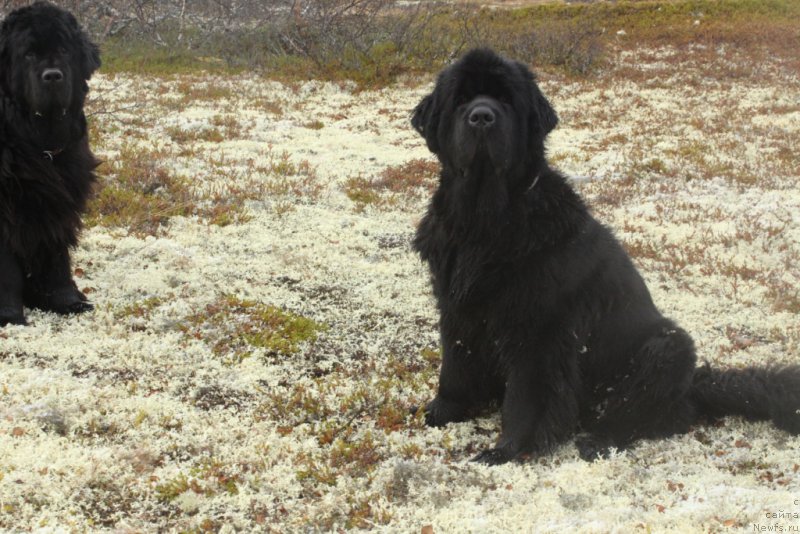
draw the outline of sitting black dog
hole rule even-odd
[[[25,324],[23,305],[65,314],[83,312],[93,308],[73,282],[69,249],[76,245],[83,211],[95,177],[93,173],[97,163],[88,146],[87,127],[83,107],[88,88],[87,81],[100,65],[99,50],[88,38],[70,13],[43,1],[10,13],[0,26],[0,324]]]
[[[611,232],[592,217],[580,198],[561,175],[549,167],[545,159],[544,138],[557,125],[557,116],[526,67],[485,49],[472,51],[440,74],[434,90],[415,109],[412,122],[442,164],[439,186],[418,229],[414,246],[430,267],[434,294],[438,303],[443,354],[438,393],[425,409],[426,424],[437,426],[466,419],[494,401],[501,401],[502,431],[497,447],[479,454],[475,460],[495,464],[547,452],[579,431],[578,449],[585,460],[607,453],[609,447],[625,448],[637,439],[661,437],[685,431],[701,417],[737,414],[753,419],[771,419],[779,428],[800,434],[800,367],[721,370],[697,366],[694,345],[689,335],[657,310],[641,276]]]

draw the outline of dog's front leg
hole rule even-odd
[[[574,433],[578,420],[578,379],[574,361],[546,362],[528,357],[523,360],[521,356],[510,366],[502,407],[502,431],[496,447],[478,454],[473,460],[491,465],[501,464],[516,459],[523,459],[527,456],[548,453]]]
[[[0,327],[10,324],[17,324],[22,325],[26,324],[23,311],[23,283],[24,279],[22,271],[16,257],[11,252],[7,247],[0,245]]]
[[[39,254],[35,261],[35,266],[31,277],[26,281],[25,300],[29,306],[62,314],[82,313],[93,309],[93,305],[88,302],[84,294],[80,292],[72,278],[70,255],[67,246],[62,246]]]

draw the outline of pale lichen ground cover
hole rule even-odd
[[[607,460],[583,463],[570,442],[545,459],[490,468],[467,461],[498,436],[497,416],[430,430],[406,412],[434,394],[438,361],[436,318],[425,269],[408,245],[426,202],[425,191],[379,192],[355,202],[350,187],[354,179],[373,184],[387,168],[432,157],[408,123],[410,110],[431,86],[424,79],[377,91],[357,91],[351,85],[313,82],[285,85],[253,76],[150,79],[100,76],[92,84],[95,114],[95,150],[106,162],[100,171],[113,180],[131,146],[151,151],[154,165],[187,180],[201,204],[220,200],[200,193],[251,190],[224,214],[176,216],[154,231],[97,225],[88,228],[74,257],[78,281],[97,306],[95,313],[71,318],[29,310],[31,326],[0,329],[0,529],[53,531],[258,530],[281,532],[350,528],[413,532],[431,524],[434,532],[515,532],[750,531],[768,524],[797,529],[800,524],[800,440],[764,424],[731,419],[670,439],[642,443]],[[542,74],[542,87],[562,117],[547,146],[553,163],[574,178],[598,217],[612,227],[638,263],[660,308],[694,335],[700,356],[724,367],[769,362],[800,363],[800,100],[798,73],[777,62],[753,65],[744,58],[663,50],[619,55],[607,74],[579,81]]]

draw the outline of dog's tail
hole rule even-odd
[[[706,365],[697,369],[694,376],[692,388],[692,396],[700,416],[717,417],[728,415],[739,415],[751,420],[771,420],[777,427],[796,435],[800,433],[800,366],[770,367],[721,370]]]

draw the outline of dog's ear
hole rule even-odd
[[[83,75],[85,80],[89,80],[94,72],[101,66],[100,51],[97,45],[92,42],[85,33],[81,31],[81,48]]]
[[[12,28],[18,17],[16,13],[12,12],[9,16],[4,19],[0,25],[0,57],[7,59],[8,53],[8,44],[12,30]],[[4,68],[8,68],[8,63],[4,61]]]
[[[8,89],[11,62],[10,53],[10,45],[9,43],[13,25],[17,17],[16,13],[12,13],[1,22],[0,27],[0,65],[3,65],[0,69],[0,95],[3,91]]]
[[[437,131],[438,127],[439,114],[435,108],[436,106],[434,98],[434,94],[429,94],[423,98],[413,111],[411,120],[411,124],[426,141],[428,147],[434,154],[438,153]]]
[[[70,28],[72,37],[77,46],[80,57],[81,73],[85,81],[89,80],[94,72],[101,66],[100,52],[98,46],[92,42],[88,35],[81,27],[76,18],[69,12],[65,13],[66,23]]]
[[[559,120],[556,112],[547,99],[535,85],[534,88],[534,105],[537,111],[541,128],[544,136],[550,133],[557,125]]]
[[[6,51],[7,46],[6,43],[7,40],[5,32],[0,31],[0,63],[3,67],[0,70],[0,96],[3,95],[5,89],[8,83],[9,62]]]
[[[532,114],[532,118],[539,127],[543,138],[547,136],[558,124],[558,117],[554,109],[538,87],[535,76],[527,66],[517,61],[517,66],[529,88],[531,98]]]
[[[418,133],[424,137],[426,136],[426,126],[429,119],[432,105],[433,95],[429,94],[422,99],[413,111],[411,122],[412,126],[416,129]]]
[[[0,28],[0,57],[5,57],[6,53],[7,42],[6,31],[6,26],[5,21]]]

